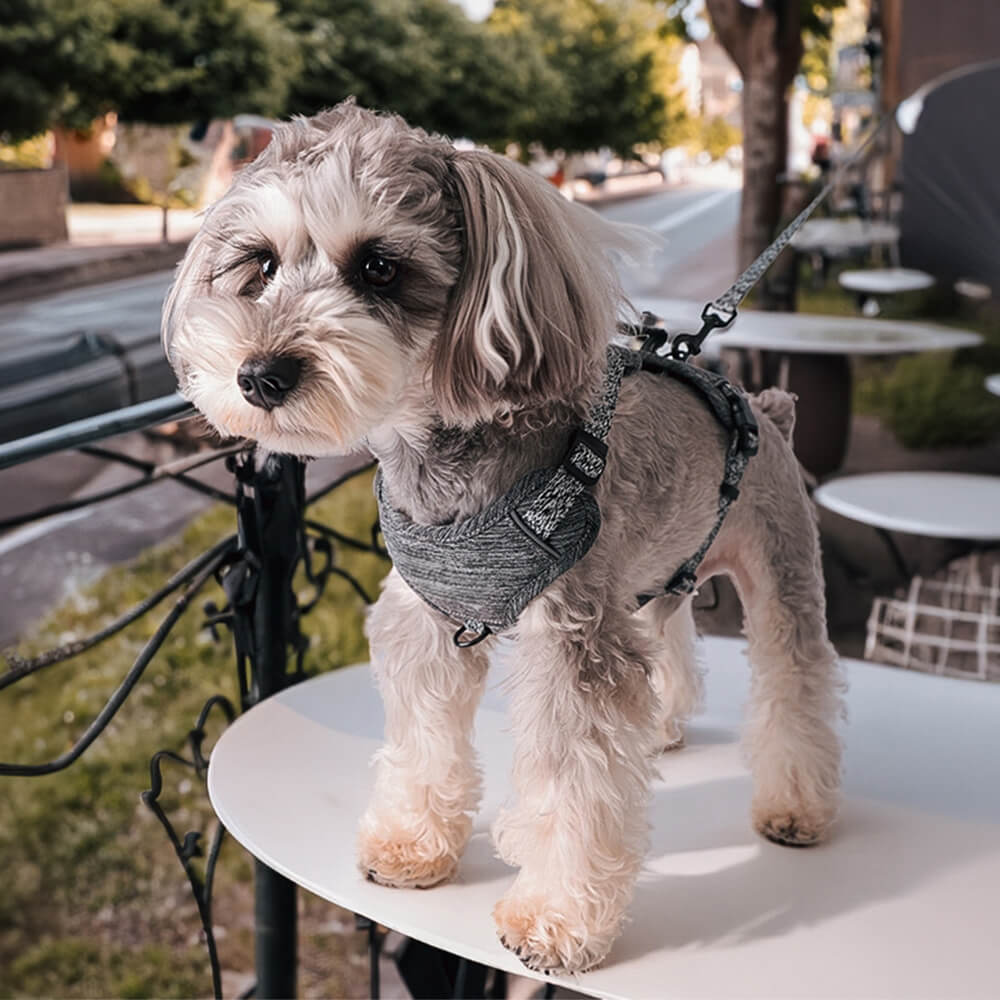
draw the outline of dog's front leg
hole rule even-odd
[[[512,710],[516,745],[514,771],[516,803],[499,817],[494,832],[501,857],[521,868],[515,883],[493,910],[501,941],[533,970],[578,973],[602,962],[620,930],[647,844],[647,807],[651,757],[657,735],[657,716],[643,634],[625,612],[602,610],[592,617],[585,611],[569,624],[563,607],[558,625],[551,619],[556,607],[543,597],[528,608],[519,624],[517,670],[512,680]]]
[[[470,738],[475,711],[483,689],[487,667],[486,644],[466,649],[457,649],[452,640],[453,629],[441,616],[425,605],[393,570],[368,620],[373,666],[385,708],[385,745],[378,755],[375,791],[360,824],[359,865],[369,879],[391,886],[428,887],[453,877],[471,831],[472,815],[480,802],[481,780]]]

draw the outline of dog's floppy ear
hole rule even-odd
[[[567,202],[549,182],[508,159],[483,151],[455,153],[450,168],[462,221],[464,254],[460,276],[451,294],[449,312],[431,360],[433,388],[444,419],[467,426],[490,416],[501,406],[519,407],[546,400],[564,400],[592,379],[618,316],[622,292],[607,249],[626,250],[631,238],[588,209]]]

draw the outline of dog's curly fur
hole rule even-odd
[[[476,513],[528,471],[557,461],[600,384],[607,341],[625,307],[609,251],[628,249],[635,237],[566,201],[541,178],[497,155],[455,149],[449,142],[349,104],[286,125],[210,213],[184,259],[165,308],[164,339],[184,393],[225,434],[253,437],[267,450],[305,455],[340,453],[366,444],[378,457],[394,501],[419,523],[442,524]],[[528,606],[514,629],[517,662],[513,677],[514,797],[495,824],[497,850],[520,874],[493,911],[502,942],[534,970],[581,971],[602,962],[621,928],[647,841],[646,805],[654,751],[677,744],[701,693],[690,601],[663,597],[636,613],[634,595],[656,589],[697,548],[714,522],[725,451],[724,433],[696,394],[667,378],[642,374],[625,380],[610,437],[609,467],[595,490],[604,524],[590,553]],[[752,824],[769,839],[799,846],[824,838],[836,813],[840,775],[840,677],[828,638],[815,521],[789,441],[794,417],[791,397],[772,389],[755,399],[761,447],[699,575],[730,574],[743,600],[753,677],[746,746],[754,781]],[[462,650],[451,642],[455,626],[423,603],[393,571],[368,619],[373,663],[387,714],[372,803],[360,823],[359,863],[366,876],[390,886],[431,886],[455,875],[481,792],[471,727],[487,671],[488,643]],[[244,400],[235,376],[246,359],[282,355],[298,359],[302,378],[282,405],[265,410]],[[398,276],[384,289],[364,283],[364,258],[374,252],[394,263]],[[262,253],[275,265],[262,274]]]

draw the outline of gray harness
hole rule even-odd
[[[391,503],[380,471],[376,474],[375,487],[381,529],[387,549],[399,574],[424,601],[459,625],[454,643],[468,647],[513,625],[526,605],[582,558],[595,542],[602,522],[593,490],[607,464],[607,440],[623,377],[645,370],[677,378],[699,392],[730,436],[715,525],[699,549],[675,571],[662,590],[637,596],[639,607],[662,594],[689,594],[694,591],[697,568],[718,532],[729,508],[739,494],[738,486],[748,462],[757,449],[758,428],[746,398],[722,376],[647,350],[635,351],[613,345],[608,348],[607,369],[601,394],[583,426],[576,430],[558,467],[536,470],[521,478],[510,490],[480,512],[455,524],[419,525]]]

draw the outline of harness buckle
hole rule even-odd
[[[560,467],[568,474],[586,487],[593,487],[599,480],[605,468],[608,451],[607,443],[590,433],[581,426],[574,431]],[[583,464],[586,460],[586,453],[579,453],[581,449],[586,449],[597,461]]]

